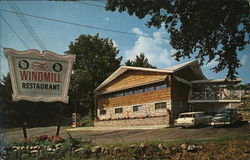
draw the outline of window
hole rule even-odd
[[[145,88],[145,92],[147,92],[155,90],[155,87],[153,86],[146,86]]]
[[[143,110],[142,105],[136,105],[138,106],[133,106],[133,112],[137,112],[142,110],[142,108]]]
[[[167,85],[165,84],[160,84],[156,86],[156,90],[163,89],[167,88]]]
[[[124,93],[122,92],[117,92],[116,94],[115,92],[115,97],[119,97],[124,96]]]
[[[129,90],[125,92],[125,96],[132,95],[133,93],[133,91]]]
[[[155,109],[161,109],[166,108],[166,102],[163,102],[159,103],[155,103]]]
[[[143,91],[143,89],[141,88],[139,88],[134,91],[135,94],[140,93],[144,92]]]
[[[115,110],[115,114],[122,113],[123,112],[123,108],[116,108]]]
[[[100,109],[100,115],[105,115],[106,114],[106,110],[104,109]]]

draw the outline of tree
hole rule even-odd
[[[18,127],[22,126],[21,119],[24,119],[28,126],[28,127],[41,126],[55,125],[57,120],[57,116],[58,110],[55,103],[35,102],[37,103],[26,101],[18,101],[19,105],[14,104],[17,103],[12,100],[12,93],[13,93],[11,84],[10,75],[8,74],[2,78],[0,85],[0,97],[1,107],[0,109],[2,117],[1,117],[4,123],[4,128],[7,128]],[[24,111],[24,115],[21,114],[22,110]]]
[[[198,55],[195,57],[200,59],[200,64],[203,65],[205,61],[206,64],[212,61],[217,61],[218,65],[212,68],[213,72],[218,72],[228,68],[227,78],[235,80],[237,73],[236,69],[241,66],[237,53],[245,49],[246,45],[250,43],[250,11],[249,2],[246,0],[172,0],[152,0],[136,1],[114,0],[108,0],[106,7],[107,10],[115,11],[116,9],[120,12],[127,12],[131,15],[135,15],[141,19],[147,17],[151,17],[147,24],[148,27],[154,26],[159,28],[163,25],[170,34],[170,43],[177,52],[173,55],[178,62],[181,58],[190,57],[194,52]]]
[[[128,66],[145,67],[143,68],[156,68],[156,67],[151,65],[148,61],[149,60],[145,57],[144,53],[140,53],[139,57],[138,55],[136,55],[136,59],[134,61],[129,59],[125,62],[125,65]]]
[[[2,116],[4,117],[1,117],[4,123],[4,127],[16,127],[20,125],[20,124],[18,121],[19,117],[19,113],[17,111],[16,107],[14,107],[14,103],[12,100],[11,93],[12,95],[12,88],[10,79],[10,75],[8,73],[7,76],[3,76],[3,78],[0,83],[0,90],[1,104],[1,108]]]
[[[100,36],[98,34],[94,36],[88,35],[80,35],[75,41],[70,43],[69,49],[66,53],[76,54],[76,61],[73,66],[74,73],[72,76],[70,87],[71,98],[74,104],[75,104],[75,108],[79,108],[80,104],[84,108],[91,111],[92,118],[94,118],[94,110],[95,112],[94,103],[94,89],[98,87],[102,82],[118,68],[123,57],[117,57],[119,52],[117,48],[113,46],[113,41],[108,39],[98,37]],[[87,114],[86,109],[84,114]]]

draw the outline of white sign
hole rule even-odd
[[[75,59],[75,55],[59,55],[50,51],[43,51],[43,55],[37,50],[18,51],[11,49],[4,49],[5,54],[8,60],[9,67],[11,80],[13,91],[12,98],[13,96],[13,101],[26,100],[37,102],[38,101],[51,102],[60,101],[68,104],[68,91],[70,79],[72,71],[72,66]]]

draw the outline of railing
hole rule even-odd
[[[233,93],[229,92],[231,93],[217,92],[190,92],[189,96],[189,100],[241,100],[241,92],[237,93]]]

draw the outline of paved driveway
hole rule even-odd
[[[246,123],[243,123],[233,127],[222,127],[214,128],[210,126],[206,127],[198,128],[173,128],[151,129],[128,129],[120,130],[122,129],[116,130],[93,130],[82,128],[73,129],[69,129],[62,127],[60,134],[64,139],[68,136],[67,132],[71,134],[74,138],[80,138],[83,140],[87,140],[92,139],[93,142],[98,143],[121,142],[138,142],[154,140],[155,141],[171,141],[183,139],[204,139],[222,136],[241,135],[250,135],[250,124]],[[27,130],[28,136],[35,136],[45,134],[51,135],[49,136],[55,135],[56,131],[56,126],[52,127],[34,128]],[[22,131],[17,131],[13,132],[5,133],[4,137],[7,142],[14,138],[18,139],[22,138]]]

